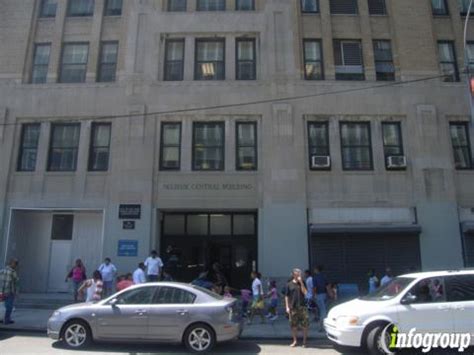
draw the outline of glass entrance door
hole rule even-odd
[[[165,265],[175,280],[189,282],[197,278],[201,272],[208,271],[212,274],[212,265],[218,262],[230,286],[236,289],[248,288],[250,273],[257,264],[257,252],[256,213],[252,212],[240,212],[238,213],[163,213],[161,249]]]

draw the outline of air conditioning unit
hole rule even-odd
[[[405,156],[388,156],[387,159],[387,169],[405,169],[407,166],[407,161]]]
[[[331,167],[331,161],[330,156],[312,156],[311,159],[311,168],[316,169],[327,169]]]

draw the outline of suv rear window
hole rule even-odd
[[[448,302],[474,301],[474,275],[458,275],[454,276],[450,276],[446,277],[445,282],[447,293]]]

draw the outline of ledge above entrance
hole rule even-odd
[[[311,235],[345,234],[420,234],[422,229],[420,225],[414,224],[310,224],[310,231]]]

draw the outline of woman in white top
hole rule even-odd
[[[85,281],[79,289],[78,293],[82,294],[85,288],[86,290],[86,302],[92,302],[101,300],[102,297],[103,285],[101,273],[97,269],[93,274],[93,278]]]

